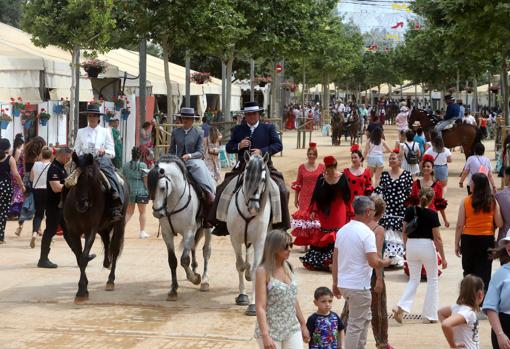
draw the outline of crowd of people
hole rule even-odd
[[[462,188],[467,177],[467,195],[459,206],[455,235],[455,253],[462,261],[463,276],[456,304],[440,309],[439,275],[448,265],[440,231],[440,226],[450,227],[445,211],[447,207],[448,165],[451,161],[451,151],[445,147],[440,131],[432,134],[428,143],[419,124],[401,129],[397,115],[400,139],[393,147],[385,140],[382,118],[373,117],[367,128],[367,141],[363,151],[357,143],[350,148],[350,166],[339,170],[336,156],[328,155],[320,159],[317,143],[310,143],[306,153],[306,161],[299,166],[296,179],[291,186],[295,195],[291,235],[284,230],[289,227],[287,195],[282,176],[269,161],[269,172],[279,186],[283,217],[280,227],[268,233],[262,261],[257,270],[255,279],[257,320],[255,337],[262,348],[302,348],[304,342],[309,342],[309,348],[365,348],[370,323],[378,348],[392,348],[388,336],[388,315],[384,268],[404,269],[409,276],[406,288],[392,311],[397,322],[404,323],[404,314],[410,313],[421,278],[427,278],[427,289],[421,316],[426,324],[440,322],[449,347],[479,348],[478,321],[487,316],[492,328],[491,339],[494,348],[510,348],[510,168],[503,169],[507,188],[498,192],[492,174],[493,170],[482,143],[476,143],[472,156],[467,159],[458,185]],[[15,235],[20,235],[25,221],[33,219],[30,247],[34,248],[38,236],[42,234],[39,268],[57,268],[49,259],[51,241],[62,222],[60,196],[68,170],[64,167],[71,159],[72,150],[66,147],[52,148],[39,136],[24,144],[20,134],[11,145],[7,139],[0,139],[0,243],[5,243],[6,220],[9,215],[19,221]],[[131,219],[136,207],[139,212],[140,239],[146,238],[147,205],[150,199],[147,186],[148,174],[154,159],[150,157],[155,123],[144,123],[140,131],[140,146],[132,148],[129,162],[109,160],[122,158],[122,140],[115,119],[107,130],[99,125],[99,111],[91,108],[87,110],[88,126],[78,132],[76,151],[81,155],[94,151],[105,176],[109,179],[110,163],[120,170],[130,185],[129,195],[125,198],[113,195],[113,201],[127,200],[126,222]],[[216,184],[221,179],[218,161],[221,133],[204,118],[200,129],[192,125],[197,116],[192,108],[183,108],[177,115],[182,126],[173,130],[169,153],[182,159],[191,176],[201,189],[204,199],[204,226],[215,225],[215,236],[228,234],[222,224],[211,219],[222,191],[240,168],[235,168],[217,189]],[[237,153],[241,162],[245,150],[258,155],[275,154],[283,148],[274,126],[258,122],[261,109],[254,103],[247,103],[244,121],[234,128],[226,148],[229,153]],[[305,254],[299,259],[308,270],[332,272],[332,288],[318,287],[313,295],[317,311],[306,320],[297,298],[297,282],[294,271],[288,260],[294,245],[305,247]],[[332,311],[333,298],[345,297],[345,306],[340,316]],[[502,266],[492,275],[492,261],[500,259]],[[309,106],[308,116],[315,121],[315,107]],[[46,216],[46,229],[41,233],[41,223]],[[406,106],[401,106],[400,113],[407,113]],[[112,217],[116,218],[114,201]]]

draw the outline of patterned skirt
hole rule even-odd
[[[341,228],[334,228],[326,229],[322,228],[316,230],[314,234],[314,243],[310,247],[303,257],[299,258],[305,268],[310,270],[321,271],[330,271],[330,265],[332,264],[334,247],[336,232]],[[319,242],[319,245],[316,245],[315,242]],[[328,241],[328,243],[324,242]]]

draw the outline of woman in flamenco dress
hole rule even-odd
[[[362,165],[364,159],[360,150],[360,146],[358,144],[354,144],[351,148],[351,167],[343,169],[343,173],[346,177],[348,181],[351,193],[351,204],[356,196],[370,196],[374,189],[372,185],[371,176],[371,172],[369,168],[364,168]],[[352,211],[348,213],[351,214]]]
[[[352,211],[350,204],[351,202],[351,194],[348,182],[346,176],[341,173],[337,170],[337,160],[332,156],[324,157],[325,171],[317,180],[312,197],[310,208],[310,217],[313,219],[318,218],[320,224],[320,228],[314,230],[311,235],[310,247],[304,256],[299,258],[306,269],[324,271],[330,271],[336,235],[337,231],[350,220],[348,212]]]
[[[296,181],[292,183],[291,187],[295,192],[294,204],[298,210],[292,214],[292,235],[295,237],[294,244],[298,246],[306,246],[310,245],[312,233],[315,230],[320,228],[320,222],[316,219],[311,219],[309,210],[312,196],[318,177],[323,174],[325,169],[324,164],[317,162],[318,153],[316,143],[310,142],[307,152],[307,161],[299,166]]]

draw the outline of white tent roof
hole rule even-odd
[[[0,44],[2,48],[0,55],[0,100],[9,100],[10,97],[23,96],[25,100],[36,103],[41,101],[39,90],[41,83],[40,71],[45,71],[44,87],[55,89],[53,93],[59,97],[70,97],[71,71],[69,63],[71,59],[71,53],[51,45],[45,48],[36,47],[31,41],[30,34],[0,22]],[[80,100],[90,100],[93,96],[90,80],[83,78],[80,81]]]

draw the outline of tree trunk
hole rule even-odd
[[[190,55],[189,50],[186,51],[185,60],[185,107],[190,107],[191,105],[190,86],[191,82],[190,69]]]
[[[139,86],[140,108],[140,126],[146,121],[146,91],[147,79],[146,81],[147,73],[147,58],[146,54],[147,46],[147,42],[145,38],[140,40],[139,47]]]
[[[502,72],[501,79],[503,94],[503,110],[505,121],[505,126],[510,126],[509,103],[508,79],[508,66],[507,57],[503,57],[502,61]]]
[[[223,120],[225,120],[226,94],[226,66],[223,59],[221,59],[222,73],[221,72],[222,76],[221,97],[221,113],[223,117]]]
[[[254,82],[255,76],[255,61],[252,57],[252,59],[250,59],[250,101],[254,101],[255,99],[255,80]]]
[[[473,81],[473,96],[472,109],[474,112],[478,112],[478,93],[477,91],[478,83],[476,78],[474,78]]]
[[[460,86],[460,73],[458,69],[457,69],[456,86],[457,93],[456,94],[458,99],[462,98],[461,97]]]
[[[323,76],[323,87],[322,108],[322,112],[324,116],[324,118],[329,120],[329,75],[330,74],[326,73]]]
[[[170,125],[173,123],[174,107],[173,103],[172,88],[172,84],[170,76],[169,67],[169,57],[171,53],[170,44],[167,42],[162,44],[163,53],[164,67],[165,81],[167,89],[167,114]],[[170,126],[169,132],[172,131]]]
[[[232,69],[234,60],[234,56],[232,51],[231,54],[226,63],[226,82],[225,103],[225,113],[224,117],[226,121],[230,121],[231,119],[231,114],[230,116],[231,108],[231,98],[232,76]]]
[[[80,48],[76,46],[72,52],[71,75],[72,79],[70,93],[70,111],[68,117],[68,131],[67,140],[69,145],[74,145],[75,138],[79,124],[79,89],[80,67],[79,61],[80,57]]]

